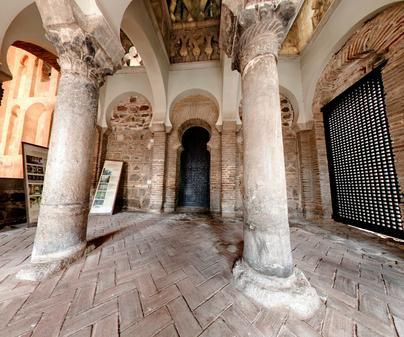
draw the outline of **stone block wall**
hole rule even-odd
[[[152,142],[153,136],[149,128],[142,130],[117,130],[113,131],[108,135],[108,139],[105,160],[116,160],[124,162],[120,185],[118,192],[116,204],[118,209],[129,210],[147,210],[150,206],[152,171]]]
[[[24,183],[23,179],[0,179],[0,228],[5,225],[15,224],[22,223],[26,222],[26,208],[24,187]]]

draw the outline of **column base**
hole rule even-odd
[[[48,278],[54,274],[65,268],[81,257],[82,257],[86,250],[86,243],[83,243],[75,247],[65,251],[47,255],[39,256],[32,256],[30,265],[22,269],[17,273],[16,278],[21,280],[36,281],[40,281]]]
[[[267,276],[258,272],[253,269],[243,261],[239,259],[234,266],[233,271],[236,287],[258,303],[270,309],[277,308],[287,308],[291,314],[300,319],[305,320],[311,318],[319,308],[321,303],[320,298],[315,290],[310,284],[302,272],[295,267],[293,274],[287,278],[282,278]]]

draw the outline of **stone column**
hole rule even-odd
[[[164,176],[165,166],[166,138],[165,124],[161,123],[153,123],[152,127],[153,135],[152,165],[152,181],[150,203],[150,210],[160,213],[162,211],[163,203]]]
[[[291,8],[280,7],[277,11],[272,4],[261,3],[247,8],[239,14],[238,21],[240,34],[234,57],[234,66],[242,73],[244,157],[244,247],[242,259],[236,263],[233,271],[238,287],[259,302],[268,307],[286,306],[300,318],[307,319],[318,309],[319,299],[315,291],[308,282],[303,273],[294,268],[292,259],[288,218],[288,209],[284,158],[277,64],[278,49],[285,33],[285,14],[290,15]]]
[[[222,172],[221,177],[222,181],[221,192],[222,190],[221,206],[222,216],[235,216],[236,194],[236,170],[237,148],[237,139],[236,135],[237,129],[236,121],[223,121],[221,136],[222,146],[221,148],[222,152]]]
[[[29,279],[41,279],[61,268],[84,253],[86,246],[86,236],[94,145],[97,113],[98,109],[99,89],[104,80],[104,76],[114,72],[123,54],[121,44],[114,44],[113,33],[108,31],[102,21],[97,23],[100,30],[99,35],[89,32],[88,28],[94,29],[94,25],[86,27],[86,20],[77,17],[82,15],[77,7],[69,8],[74,14],[68,25],[48,24],[54,17],[48,15],[47,9],[38,2],[48,39],[54,44],[58,52],[61,75],[57,95],[57,100],[47,162],[44,186],[37,229],[31,258],[32,266],[27,270],[20,272],[19,277]],[[106,51],[111,47],[110,54]],[[43,5],[49,5],[46,0]]]

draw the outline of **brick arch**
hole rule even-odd
[[[181,150],[181,138],[184,131],[193,126],[201,126],[208,130],[211,136],[208,146],[211,156],[210,181],[210,207],[212,212],[220,212],[221,192],[221,143],[220,134],[216,127],[216,123],[219,116],[219,112],[217,102],[209,96],[200,94],[200,92],[192,92],[190,96],[186,96],[176,101],[172,106],[170,113],[170,119],[172,124],[172,128],[167,140],[166,157],[165,190],[164,211],[169,212],[174,211],[176,206],[179,182],[179,161]]]
[[[316,144],[316,157],[314,163],[314,170],[318,170],[320,190],[315,197],[314,203],[318,204],[322,216],[327,218],[331,216],[331,197],[323,122],[321,108],[361,78],[383,62],[388,61],[383,71],[383,79],[385,83],[387,112],[390,125],[390,131],[394,144],[393,148],[396,158],[396,167],[400,185],[404,187],[404,150],[399,148],[401,123],[399,116],[401,114],[400,107],[404,103],[399,93],[404,90],[404,80],[402,74],[404,63],[403,33],[402,24],[404,20],[404,2],[389,7],[366,22],[354,32],[345,44],[331,59],[322,73],[317,83],[312,106]]]
[[[196,127],[201,127],[205,129],[206,129],[209,133],[210,138],[212,133],[211,126],[205,120],[198,118],[193,118],[195,119],[190,119],[184,122],[178,129],[178,138],[181,143],[182,139],[182,138],[184,134],[189,128]]]

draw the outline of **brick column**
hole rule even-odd
[[[222,215],[227,216],[235,216],[236,194],[236,170],[237,148],[237,126],[235,121],[224,121],[223,123],[221,136],[222,144],[222,178],[222,183],[221,192],[222,190],[221,205]]]
[[[294,268],[291,251],[284,157],[277,63],[278,51],[285,35],[287,25],[295,10],[293,3],[289,1],[282,1],[279,6],[275,6],[272,1],[250,0],[238,15],[233,40],[237,42],[232,51],[233,67],[240,71],[242,80],[243,103],[244,169],[244,241],[243,256],[236,264],[233,270],[236,286],[258,302],[269,308],[285,307],[301,319],[306,319],[312,316],[319,307],[320,301],[316,291],[312,288],[302,272]]]
[[[303,130],[297,133],[299,150],[300,172],[302,187],[302,211],[305,218],[309,219],[322,217],[322,206],[319,179],[319,171],[316,153],[316,143],[314,130]]]
[[[164,181],[165,162],[166,144],[166,136],[165,125],[162,123],[153,123],[152,127],[153,137],[152,164],[152,181],[150,201],[150,210],[160,213],[162,211],[163,203]]]

